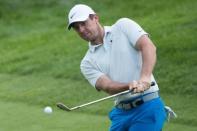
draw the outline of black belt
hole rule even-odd
[[[116,108],[118,108],[128,110],[139,106],[146,102],[159,97],[159,93],[158,92],[154,92],[152,93],[146,94],[142,96],[140,96],[140,97],[130,101],[124,102],[120,102],[117,106],[116,104]]]

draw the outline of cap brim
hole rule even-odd
[[[70,30],[71,28],[73,23],[74,24],[76,22],[82,22],[87,20],[89,16],[88,14],[88,16],[84,16],[77,18],[73,20],[68,24],[67,29]]]
[[[68,25],[67,28],[69,31],[71,28],[73,23],[72,23]]]

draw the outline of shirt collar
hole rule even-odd
[[[105,40],[108,34],[111,33],[111,26],[104,26],[104,30],[105,32],[103,40],[104,44],[105,42]],[[89,43],[89,49],[91,52],[95,52],[96,48],[102,45],[103,45],[105,44],[92,45],[90,41]],[[104,47],[105,49],[105,46]]]

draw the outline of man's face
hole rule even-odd
[[[74,30],[78,33],[81,38],[87,41],[92,41],[96,40],[99,34],[98,25],[98,17],[96,16],[91,16],[91,18],[89,17],[86,21],[80,22],[75,22],[72,27],[73,27]]]

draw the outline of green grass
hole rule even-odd
[[[0,116],[1,126],[0,130],[3,131],[21,131],[25,130],[32,131],[53,131],[78,130],[98,130],[96,129],[104,130],[108,128],[109,122],[105,116],[94,115],[82,113],[69,113],[61,111],[58,111],[56,108],[52,114],[47,114],[43,113],[43,108],[45,108],[41,106],[37,106],[27,105],[23,103],[18,103],[0,102],[1,105],[4,105],[0,107],[1,112],[5,112]]]
[[[195,131],[197,128],[196,110],[197,79],[197,59],[196,61],[197,51],[196,39],[197,33],[197,0],[192,0],[188,1],[184,0],[172,0],[168,1],[162,0],[159,1],[155,0],[140,0],[136,1],[132,0],[117,1],[109,0],[102,1],[82,0],[81,1],[75,0],[71,1],[63,0],[48,0],[44,1],[36,0],[32,1],[28,0],[1,0],[0,3],[0,112],[0,131],[19,131],[34,130],[39,131],[48,130],[59,131],[63,130],[74,131],[80,130],[81,131],[101,131],[108,130],[110,123],[107,117],[108,113],[113,105],[112,101],[107,101],[69,113],[58,110],[55,106],[55,102],[62,101],[71,107],[77,105],[82,104],[106,96],[106,93],[99,93],[93,88],[88,83],[83,77],[79,68],[80,62],[88,48],[87,43],[79,38],[75,32],[65,30],[67,22],[66,15],[71,7],[77,3],[85,3],[93,7],[99,14],[101,23],[105,25],[111,25],[118,19],[122,17],[128,17],[133,19],[139,23],[146,31],[150,33],[151,38],[157,47],[157,62],[154,73],[160,87],[160,93],[166,104],[171,106],[177,113],[179,117],[166,124],[164,130],[167,131]],[[43,108],[48,105],[54,108],[54,114],[48,115],[43,113]]]

